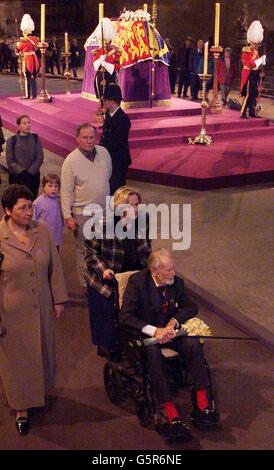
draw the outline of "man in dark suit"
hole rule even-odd
[[[131,163],[131,160],[129,148],[128,137],[131,125],[129,118],[120,106],[122,98],[120,87],[115,84],[111,84],[106,87],[104,93],[104,105],[107,111],[104,123],[102,136],[100,141],[100,145],[104,146],[110,153],[112,160],[112,175],[110,181],[110,194],[113,195],[118,188],[126,184],[126,176],[128,167]]]
[[[197,46],[194,50],[192,54],[190,69],[191,75],[191,92],[192,100],[197,101],[198,99],[198,94],[201,87],[201,83],[198,73],[199,75],[199,68],[200,64],[203,60],[204,52],[204,41],[200,39],[200,40],[197,41]]]
[[[58,75],[61,75],[60,64],[59,62],[60,58],[60,47],[57,41],[56,40],[56,36],[53,36],[51,40],[49,41],[47,50],[48,54],[49,69],[50,69],[51,74],[54,75],[54,64],[56,67]]]
[[[120,314],[120,321],[121,325],[142,333],[147,336],[154,337],[158,342],[146,347],[149,372],[151,377],[155,394],[159,407],[163,409],[168,421],[168,430],[170,437],[182,437],[186,439],[190,439],[190,434],[187,428],[181,421],[170,391],[165,370],[164,358],[161,352],[161,347],[170,347],[179,353],[192,375],[196,394],[196,404],[189,418],[196,424],[205,427],[217,425],[219,416],[209,403],[208,394],[210,383],[205,363],[202,346],[197,338],[191,338],[176,337],[176,330],[180,325],[196,315],[198,307],[185,293],[183,280],[175,275],[175,265],[170,253],[163,248],[152,252],[148,260],[148,268],[132,275],[129,279]]]
[[[185,46],[179,49],[178,60],[177,64],[180,71],[179,80],[178,93],[178,97],[181,98],[182,89],[183,87],[183,97],[186,98],[187,96],[188,87],[191,85],[191,71],[192,55],[194,50],[192,46],[192,39],[189,35],[185,40]]]

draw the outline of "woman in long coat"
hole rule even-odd
[[[55,318],[59,318],[63,311],[67,296],[60,260],[54,243],[52,239],[47,225],[40,221],[32,221],[33,210],[32,205],[32,194],[26,187],[19,185],[12,185],[3,193],[2,204],[6,214],[0,223],[0,242],[2,258],[0,270],[0,324],[6,328],[6,335],[0,338],[0,373],[10,407],[16,411],[16,426],[20,434],[26,434],[29,428],[28,413],[29,408],[44,406],[46,395],[54,381],[56,363],[55,358]]]

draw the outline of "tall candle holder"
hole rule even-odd
[[[153,104],[153,100],[155,96],[155,54],[154,43],[153,45],[152,54],[152,58],[151,77],[151,91],[149,97],[149,107],[152,108]],[[151,14],[153,28],[156,28],[157,10],[157,0],[153,0],[152,11],[152,16]]]
[[[71,93],[70,88],[70,80],[71,76],[70,71],[69,62],[71,54],[70,52],[66,51],[67,52],[62,52],[62,55],[65,59],[65,70],[64,75],[66,79],[66,94],[70,94]]]
[[[218,67],[219,57],[223,50],[224,49],[220,46],[213,46],[209,49],[213,54],[214,68],[214,72],[213,93],[213,100],[210,106],[211,108],[211,112],[214,113],[221,113],[222,111],[222,107],[221,103],[219,99],[218,88]]]
[[[200,134],[193,139],[194,138],[188,138],[188,143],[191,144],[197,144],[210,145],[212,142],[212,137],[206,134],[206,110],[209,106],[206,100],[206,84],[209,79],[210,79],[211,75],[209,74],[199,74],[199,77],[202,81],[202,99],[201,103],[202,113],[202,122]]]
[[[40,102],[46,103],[52,101],[52,99],[51,95],[47,92],[46,87],[45,65],[45,53],[48,46],[47,42],[41,41],[38,46],[41,52],[41,77],[42,81],[40,95],[39,93],[38,100]]]

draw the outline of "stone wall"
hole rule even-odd
[[[185,36],[190,35],[196,40],[200,38],[207,39],[214,35],[214,24],[215,0],[157,0],[158,12],[157,25],[162,37],[168,36],[177,47],[181,45]],[[47,11],[47,34],[62,33],[66,30],[74,34],[85,34],[89,35],[98,23],[98,2],[93,0],[50,0],[45,0]],[[274,11],[273,6],[273,0],[224,0],[220,0],[221,10],[220,45],[225,46],[234,46],[239,34],[237,19],[240,15],[242,6],[246,2],[250,15],[250,21],[256,18],[260,19],[266,30],[273,30]],[[40,11],[40,2],[29,0],[9,0],[0,2],[0,27],[6,34],[14,34],[14,17],[18,14],[19,22],[23,11],[31,14],[36,24],[36,31],[39,35]],[[111,17],[119,16],[119,12],[126,6],[129,10],[143,7],[143,2],[134,0],[105,0],[105,15]],[[152,0],[147,0],[149,10],[151,13]]]

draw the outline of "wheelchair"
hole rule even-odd
[[[145,427],[151,429],[161,432],[163,421],[163,417],[157,403],[153,389],[152,383],[148,369],[148,364],[146,354],[146,348],[154,339],[150,338],[144,339],[143,335],[137,334],[131,330],[121,327],[118,322],[119,312],[119,306],[122,302],[122,295],[119,287],[120,275],[115,275],[119,277],[116,286],[116,296],[115,303],[117,323],[116,325],[117,339],[117,343],[115,353],[110,360],[105,363],[103,372],[105,389],[108,397],[111,402],[116,405],[125,405],[130,402],[133,403],[134,409],[140,424]],[[196,404],[196,394],[191,376],[187,370],[183,361],[177,352],[168,347],[162,347],[161,351],[165,358],[165,363],[169,385],[174,392],[182,388],[185,388],[191,391],[191,400],[194,407]],[[209,393],[209,399],[212,410],[216,409],[215,405],[212,374],[205,358],[205,364],[209,379],[210,384]],[[128,278],[131,273],[122,273]]]

